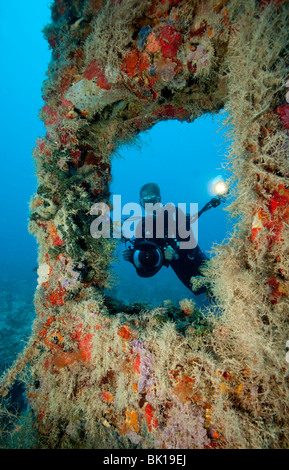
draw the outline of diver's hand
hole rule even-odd
[[[178,256],[173,248],[169,245],[164,249],[164,256],[166,260],[171,261],[178,258]]]
[[[128,249],[127,249],[123,251],[123,259],[126,261],[131,261],[133,256],[133,255],[132,251],[134,250]]]

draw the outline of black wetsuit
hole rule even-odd
[[[186,238],[181,238],[177,229],[174,237],[168,237],[168,215],[165,211],[164,228],[164,237],[160,238],[156,237],[156,221],[157,217],[155,214],[152,216],[143,217],[136,231],[139,234],[134,243],[134,248],[137,249],[139,243],[143,242],[145,240],[151,241],[163,249],[169,245],[174,249],[178,257],[178,258],[171,261],[164,259],[163,265],[168,266],[170,265],[183,284],[191,290],[190,278],[194,276],[200,276],[199,267],[206,261],[207,257],[197,245],[193,248],[180,248],[180,242],[185,242],[189,240],[190,236],[195,240],[190,225],[190,215],[183,216],[183,220],[186,225],[187,231],[190,231],[190,235]],[[206,287],[202,287],[193,293],[197,295],[206,292]],[[178,227],[178,220],[179,208],[176,212],[176,227]],[[137,272],[140,276],[147,277],[145,274],[141,274],[141,270]],[[146,224],[146,219],[149,219]],[[152,234],[154,236],[148,236]]]

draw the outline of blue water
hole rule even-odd
[[[44,25],[49,21],[50,13],[47,3],[31,0],[27,3],[20,0],[15,0],[12,4],[8,2],[0,2],[0,38],[1,60],[0,88],[1,92],[1,124],[0,128],[1,154],[1,177],[0,192],[1,214],[0,248],[1,254],[0,291],[0,373],[16,356],[23,348],[23,341],[29,336],[34,315],[33,297],[36,284],[36,273],[33,269],[37,266],[37,246],[34,237],[28,233],[29,201],[36,189],[36,180],[32,154],[32,149],[38,136],[44,134],[44,126],[38,118],[38,113],[43,104],[41,96],[41,88],[51,54],[41,32]]]
[[[2,70],[0,75],[1,103],[1,179],[0,192],[2,229],[0,235],[1,264],[0,285],[0,372],[9,365],[23,347],[23,341],[28,338],[34,315],[33,296],[36,285],[37,247],[34,237],[28,233],[29,201],[37,186],[32,155],[32,149],[37,138],[45,133],[44,126],[37,116],[42,105],[41,90],[51,53],[40,32],[50,17],[50,11],[46,2],[14,0],[13,7],[5,1],[0,3],[0,39]],[[150,131],[141,135],[141,150],[135,147],[119,149],[124,159],[114,158],[111,192],[122,195],[123,202],[138,202],[139,189],[144,183],[152,181],[157,182],[161,189],[163,202],[197,202],[200,209],[211,197],[208,188],[209,182],[219,174],[226,175],[221,168],[227,148],[221,133],[217,133],[222,118],[208,116],[190,124],[173,121],[159,123]],[[163,268],[155,277],[148,280],[138,278],[132,265],[123,261],[120,253],[120,261],[112,268],[120,283],[109,293],[129,301],[148,300],[157,303],[168,297],[175,301],[192,294],[181,283],[170,269]],[[223,208],[219,207],[203,215],[199,223],[199,245],[208,254],[213,244],[221,242],[229,228]]]

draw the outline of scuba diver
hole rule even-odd
[[[147,183],[140,189],[140,204],[146,210],[146,214],[139,222],[136,229],[136,238],[130,241],[132,246],[123,251],[123,259],[132,263],[136,269],[137,274],[142,277],[151,277],[157,273],[163,266],[171,266],[174,271],[183,284],[192,291],[190,279],[193,277],[202,275],[199,269],[208,258],[195,242],[192,247],[186,248],[180,247],[181,243],[190,240],[195,240],[191,227],[192,221],[190,214],[184,214],[179,208],[175,208],[175,212],[164,211],[164,224],[163,236],[158,236],[157,225],[157,220],[162,210],[160,189],[158,185],[154,183]],[[212,207],[216,207],[223,201],[221,196],[211,199],[195,217],[194,221],[204,212]],[[169,231],[170,223],[170,217],[174,218],[175,223],[178,228],[174,233]],[[193,293],[198,295],[206,292],[207,288],[204,285]],[[179,229],[182,224],[186,232],[186,238],[181,238]]]

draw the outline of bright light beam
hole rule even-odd
[[[217,195],[218,196],[224,196],[228,191],[228,186],[221,175],[219,175],[209,182],[208,189],[210,195],[213,196]]]
[[[218,181],[214,186],[214,190],[217,196],[222,196],[227,193],[228,188],[227,184],[223,181]]]

